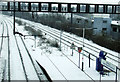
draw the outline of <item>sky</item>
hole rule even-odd
[[[88,3],[101,4],[118,4],[118,3],[120,0],[14,0],[17,1],[28,1],[41,2],[63,2],[76,3]],[[13,0],[0,0],[1,1],[15,1]]]

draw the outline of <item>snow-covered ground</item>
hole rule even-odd
[[[87,80],[100,80],[100,74],[95,70],[96,66],[96,62],[95,58],[93,62],[93,60],[91,60],[91,66],[89,69],[89,59],[86,57],[84,57],[84,72],[80,69],[78,67],[79,58],[79,53],[76,51],[75,50],[73,56],[71,56],[72,50],[67,46],[63,44],[62,45],[62,51],[59,51],[58,48],[54,47],[52,47],[47,43],[43,42],[45,41],[43,40],[38,37],[36,39],[37,44],[35,49],[35,38],[32,36],[27,36],[24,38],[23,36],[23,38],[28,49],[33,59],[39,62],[45,69],[49,75],[52,80]],[[10,36],[12,41],[10,41],[10,51],[12,55],[11,56],[11,63],[12,61],[11,67],[12,79],[24,80],[24,77],[22,68],[20,64],[17,64],[21,62],[20,59],[20,57],[16,54],[18,54],[18,50],[15,50],[17,46],[16,45],[14,37],[12,33],[13,33],[11,28],[9,28]],[[106,75],[105,76],[101,78],[103,80],[115,80],[115,73],[111,72],[110,71],[109,75],[110,76]],[[42,25],[37,23],[31,22],[27,20],[19,19],[21,20],[28,23],[28,25],[32,24],[31,26],[35,25],[39,26],[48,28],[48,29],[52,30],[54,29],[47,26]],[[16,27],[19,31],[20,32],[24,34],[24,35],[28,35],[28,32],[24,30],[24,25],[19,26],[16,22]],[[13,20],[12,17],[4,16],[4,20],[11,21]],[[103,48],[98,45],[91,42],[92,41],[84,40],[89,43],[90,43],[94,46],[98,47]],[[79,39],[83,39],[82,38],[74,35],[72,35],[68,33],[64,32],[63,34],[65,34],[73,36]],[[55,39],[47,35],[44,35],[45,38],[53,40]],[[104,49],[109,51],[113,53],[117,53],[105,48]],[[83,68],[81,67],[82,61],[80,61],[80,62],[80,68]],[[80,60],[82,60],[82,53],[80,56],[81,56]],[[29,65],[27,66],[31,69],[32,67]],[[31,71],[31,77],[34,76]],[[18,44],[21,45],[21,48],[23,48],[22,45],[20,44],[21,42]],[[10,27],[10,23],[11,22],[7,23]],[[28,59],[28,58],[24,56],[24,58]],[[11,25],[13,25],[12,22]],[[19,39],[18,42],[20,41]],[[84,53],[86,54],[85,51]],[[28,61],[23,61],[26,62]],[[2,72],[1,70],[0,73]],[[30,78],[33,79],[35,78]],[[63,40],[62,42],[64,42]],[[4,67],[3,65],[2,67]],[[21,50],[22,52],[22,49]],[[17,71],[18,70],[20,71]]]
[[[118,61],[118,59],[116,57],[111,56],[110,54],[114,55],[118,57],[119,53],[113,51],[105,48],[104,47],[100,46],[86,39],[84,40],[85,41],[85,43],[87,43],[87,44],[84,44],[85,45],[85,48],[83,48],[90,53],[96,56],[96,57],[99,57],[99,52],[100,52],[100,50],[102,50],[108,53],[107,56],[110,57],[110,58],[107,58],[107,61],[111,62],[113,64],[117,66],[118,66],[118,63],[116,61],[111,60],[110,58],[114,59]],[[45,33],[50,32],[51,34],[48,33],[50,36],[53,36],[52,34],[54,34],[55,38],[57,38],[57,41],[59,38],[60,37],[60,31],[56,29],[38,23],[35,23],[27,20],[21,19],[20,20],[28,23],[28,26],[31,26],[33,28],[37,30],[39,30],[39,29],[42,30],[43,32],[45,32]],[[70,46],[71,44],[70,43],[74,42],[74,44],[80,47],[83,45],[82,42],[79,41],[83,41],[83,38],[77,36],[75,35],[64,32],[62,33],[62,36],[65,36],[61,38],[64,39],[62,42],[64,42],[66,44]],[[89,45],[86,45],[89,44],[92,45],[93,47],[89,46]],[[85,53],[86,55],[89,55],[88,53]],[[67,36],[71,36],[71,37],[67,37]],[[22,32],[22,31],[19,31],[19,32]],[[76,47],[76,50],[77,50],[77,47]],[[68,42],[70,42],[69,44]],[[99,51],[98,49],[100,49]],[[93,51],[94,49],[95,51]],[[66,41],[63,41],[66,40]],[[89,47],[89,48],[86,48]],[[95,47],[95,48],[92,48]],[[95,49],[98,48],[98,49]],[[66,35],[68,35],[66,36]],[[68,39],[68,38],[70,38]],[[70,39],[72,39],[70,40]],[[19,18],[18,18],[19,19]],[[81,43],[81,44],[80,44]],[[82,44],[82,45],[81,45]],[[110,54],[109,53],[110,53]]]
[[[8,36],[7,38],[5,37],[3,39],[3,44],[1,44],[2,48],[0,50],[1,50],[0,59],[0,82],[3,78],[4,76],[4,80],[8,80],[9,76],[9,72],[10,73],[10,80],[26,80],[26,77],[24,76],[27,76],[27,79],[30,80],[39,80],[35,70],[31,62],[31,60],[28,55],[26,50],[23,48],[25,48],[22,42],[22,41],[19,36],[16,36],[16,39],[14,35],[13,36],[13,31],[12,27],[13,29],[12,25],[13,25],[10,21],[6,20],[5,21],[3,17],[5,16],[0,17],[4,20],[4,23],[1,23],[4,25],[4,31],[3,36],[7,36],[6,33],[7,35],[7,26],[9,30],[8,29],[9,35],[9,46],[10,46],[8,50]],[[8,60],[8,55],[10,55],[10,63]],[[18,43],[18,45],[20,49],[18,51],[17,45],[17,41]],[[23,61],[24,67],[23,66],[21,61]],[[9,71],[9,67],[8,67],[10,64],[10,71]],[[2,34],[3,30],[2,30],[0,30]],[[39,71],[39,73],[42,73],[42,71]],[[20,55],[21,52],[21,57]],[[26,75],[25,73],[26,70]],[[2,36],[1,34],[0,36]],[[9,50],[10,48],[10,52]],[[19,52],[20,50],[20,54]],[[25,68],[25,72],[24,70]],[[38,71],[38,68],[37,69]],[[44,80],[44,77],[43,78]]]

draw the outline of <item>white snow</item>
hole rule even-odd
[[[112,21],[111,25],[112,24],[115,25],[119,25],[120,27],[120,21]]]
[[[6,60],[4,58],[0,57],[0,80],[1,82],[4,74],[4,70],[7,70],[5,69],[6,65]]]
[[[88,44],[92,45],[94,47],[90,47],[91,46],[85,44],[85,47],[86,45],[85,50],[86,50],[92,54],[93,54],[98,57],[99,55],[100,50],[96,49],[97,47],[98,48],[102,50],[107,52],[108,53],[114,54],[116,56],[118,56],[118,53],[113,51],[100,46],[94,43],[91,43],[91,41],[85,39],[85,42]],[[41,29],[42,31],[48,33],[46,31],[53,33],[49,35],[54,36],[52,34],[56,33],[56,35],[55,35],[58,40],[60,36],[60,31],[56,29],[46,26],[42,25],[43,24],[35,23],[34,25],[34,22],[23,20],[25,19],[21,19],[21,20],[29,23],[29,26],[34,26],[35,29]],[[71,38],[73,41],[66,39],[70,37],[65,38],[65,37],[62,37],[63,39],[69,41],[70,43],[74,42],[75,44],[76,45],[80,47],[84,44],[80,44],[79,40],[80,41],[83,41],[83,38],[77,36],[73,37],[75,35],[70,36],[72,35],[71,34],[64,32],[63,32],[62,36],[64,36],[65,33],[67,35],[72,37]],[[114,61],[112,61],[108,59],[108,61],[110,61],[111,62],[117,66],[119,66],[117,65],[119,64]],[[86,47],[89,47],[92,49],[97,51],[98,52],[93,52],[93,51],[87,48]],[[65,43],[70,46],[72,44],[67,43],[69,42],[62,41]],[[107,56],[111,57],[111,56],[111,55],[108,54]],[[112,55],[112,57],[113,59],[114,57]],[[75,40],[76,38],[77,40],[78,41]],[[95,47],[96,47],[96,48],[92,48]],[[44,27],[44,31],[43,29]]]
[[[89,61],[87,57],[84,57],[84,72],[80,69],[78,68],[79,54],[77,51],[74,51],[73,57],[72,55],[71,57],[72,50],[67,46],[63,44],[62,45],[62,52],[60,52],[57,48],[49,46],[50,45],[46,43],[42,43],[42,41],[41,39],[37,37],[36,42],[37,40],[37,44],[35,49],[35,40],[33,36],[30,36],[23,38],[28,49],[33,59],[38,61],[45,69],[53,81],[54,80],[91,80],[92,77],[93,80],[99,80],[100,78],[100,73],[95,70],[96,64],[96,60],[95,58],[91,56],[94,60],[93,62],[91,59],[91,66],[89,69]],[[24,75],[21,65],[20,57],[18,55],[18,50],[16,50],[16,43],[14,37],[12,33],[13,33],[11,28],[9,28],[10,36],[10,41],[11,65],[11,78],[14,80],[18,80],[16,79],[23,80],[25,79],[23,73]],[[24,51],[24,49],[23,45],[19,36],[17,36],[18,44],[21,45],[21,49],[20,47],[21,52],[23,52],[22,56],[24,57],[25,66],[27,66],[26,70],[30,72],[27,72],[27,73],[29,77],[33,80],[35,76],[34,72],[32,70],[33,67],[29,64],[29,59],[26,55],[26,51]],[[41,24],[32,22],[27,20],[21,19],[23,22],[27,22],[31,27],[31,25],[35,27],[34,28],[38,29],[43,28],[46,30],[53,30],[59,33],[60,35],[60,31],[57,30]],[[105,48],[93,43],[94,42],[89,41],[85,39],[85,42],[92,45],[96,47],[107,51],[113,54],[118,54],[118,53]],[[109,76],[105,75],[106,76],[102,77],[102,80],[115,80],[115,73],[111,72],[110,72]],[[28,34],[28,32],[24,30],[24,25],[20,26],[16,24],[16,27],[19,31],[20,32],[26,35]],[[68,35],[75,38],[79,40],[82,40],[82,38],[75,35],[72,35],[68,33],[64,32],[63,32],[62,36],[64,36],[64,34]],[[12,21],[12,17],[6,16],[4,16],[4,19],[8,21],[8,20]],[[82,54],[79,55],[81,56],[80,61],[80,68],[82,68],[81,63],[82,65]],[[97,55],[98,56],[99,54],[94,52],[90,50],[88,50],[88,51]],[[44,36],[48,39],[53,39],[48,35]],[[76,43],[74,44],[76,45],[83,46]],[[84,54],[88,55],[88,54],[82,51]],[[91,77],[90,79],[88,76],[86,74],[86,73]],[[10,22],[7,24],[10,25]],[[62,42],[66,42],[64,41],[62,40]],[[66,43],[69,45],[71,44]],[[41,28],[36,28],[39,27]],[[87,50],[86,47],[85,49]],[[19,19],[18,17],[17,19]],[[65,37],[64,39],[66,39]],[[41,46],[40,44],[41,42]],[[71,42],[72,44],[72,41]],[[5,53],[5,50],[4,51]]]

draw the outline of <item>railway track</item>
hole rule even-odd
[[[2,44],[0,45],[0,65],[1,65],[1,67],[3,67],[3,69],[1,68],[1,73],[0,73],[2,75],[0,81],[3,81],[5,79],[5,72],[6,72],[6,61],[4,59],[1,59],[2,58],[2,54],[1,53],[2,53],[2,47],[3,47],[3,39],[5,38],[3,36],[4,36],[4,21],[3,20],[0,20],[0,24],[2,24],[0,25],[1,27],[0,29],[2,31],[0,35],[0,43]],[[4,63],[4,65],[2,65]],[[1,73],[2,73],[2,74]]]
[[[38,25],[36,24],[33,25],[31,22],[30,26],[33,26],[33,29],[42,31],[46,33],[50,36],[58,40],[60,39],[60,32],[51,31],[49,28],[48,30],[41,27],[40,29],[39,24]],[[109,55],[106,57],[113,61],[117,63],[117,64],[113,63],[114,62],[110,62],[112,63],[117,66],[118,66],[118,62],[119,64],[120,62],[120,61],[117,60],[120,59],[118,56],[115,56],[110,53],[106,53]],[[62,36],[63,37],[65,37],[61,39],[65,41],[70,44],[67,44],[63,42],[61,43],[63,43],[70,47],[70,46],[73,41],[77,43],[77,44],[81,44],[76,41],[72,40],[71,39],[71,43],[69,40],[63,39],[68,37],[64,36],[66,37]],[[98,55],[99,53],[101,49],[100,49],[96,47],[93,48],[97,48],[95,50],[91,48],[89,49],[97,53]],[[85,50],[85,52],[92,54],[92,57],[93,55],[96,59],[97,58],[99,57]],[[69,59],[70,61],[74,63],[74,62]],[[84,46],[88,48],[90,47]],[[85,73],[89,76],[86,72]],[[90,45],[89,45],[89,46],[93,47]],[[93,78],[92,80],[94,81]],[[104,51],[103,49],[102,51]],[[27,22],[26,21],[26,23],[27,23]],[[57,37],[57,35],[58,35],[58,36]],[[74,38],[73,37],[73,39],[74,39]],[[81,40],[81,42],[82,42],[82,41]],[[86,44],[87,46],[87,43]],[[98,50],[98,51],[97,52],[97,50]],[[65,54],[64,53],[64,55],[65,55]],[[84,55],[85,55],[85,54],[84,53]],[[116,58],[117,58],[117,59],[116,60]]]
[[[33,29],[41,31],[41,29],[44,33],[48,33],[46,34],[50,36],[53,38],[54,38],[59,41],[60,40],[59,36],[51,32],[44,29],[40,28],[37,26],[35,27],[33,27]],[[67,40],[62,38],[62,40],[66,41],[65,42],[61,42],[64,44],[68,46],[69,48],[71,46],[71,42]],[[80,53],[82,54],[87,57],[89,56],[84,55],[86,54]],[[98,56],[92,55],[92,53],[90,54],[95,57],[98,58],[96,57]],[[87,52],[89,51],[83,50]],[[78,49],[74,50],[77,51],[77,50]],[[92,58],[90,59],[94,60]],[[37,28],[36,29],[36,27],[37,27]],[[77,46],[76,45],[76,47],[77,47]]]
[[[22,65],[25,77],[26,81],[28,82],[28,78],[25,67],[22,56],[22,52],[21,54],[20,50],[16,37],[15,38],[15,39],[19,53]]]
[[[8,42],[8,78],[9,82],[10,82],[11,78],[10,77],[10,45],[9,41],[10,43],[9,38],[9,31],[7,23],[5,21],[7,30]]]
[[[63,40],[70,43],[70,45],[73,41],[75,44],[78,44],[82,46],[83,45],[83,41],[80,40],[72,37],[65,34],[62,35],[62,40]],[[93,54],[98,54],[99,56],[99,52],[102,50],[89,44],[85,42],[85,43],[84,47],[88,49],[84,51],[86,52],[87,50],[92,51],[96,52]],[[118,56],[113,55],[108,52],[107,51],[107,55],[110,55],[105,57],[109,58],[114,61],[120,63],[120,61],[117,60],[120,59]],[[52,31],[54,30],[48,31],[50,30],[45,29],[48,34],[48,32],[52,34],[53,34],[53,33],[57,35],[59,35],[58,37],[60,37],[60,32],[61,31],[56,30],[58,31]],[[79,47],[78,45],[77,47]],[[104,51],[103,49],[102,51]],[[42,29],[42,28],[41,27],[41,29]],[[93,50],[93,48],[94,48],[94,49]],[[98,56],[97,55],[97,57],[98,57]],[[116,58],[117,58],[117,59],[116,60]]]
[[[84,47],[89,49],[89,52],[91,50],[97,53],[97,54],[101,51],[102,51],[106,52],[108,56],[106,56],[106,57],[111,59],[119,63],[120,63],[120,61],[118,61],[120,58],[118,55],[118,53],[114,54],[112,54],[108,52],[107,52],[104,50],[89,44],[85,42],[84,43]],[[74,37],[72,37],[66,34],[62,35],[65,37],[63,38],[66,38],[77,44],[82,45],[83,45],[83,40],[78,39]],[[61,32],[55,29],[52,29],[56,31],[53,31],[53,33],[57,34],[61,34],[59,33]],[[116,55],[117,55],[117,56],[116,57]],[[113,57],[114,57],[114,58],[113,59]]]
[[[1,40],[0,53],[0,57],[1,55],[2,48],[3,46],[3,42],[4,30],[4,25],[2,20],[1,25],[2,23],[2,29],[1,27],[2,32],[0,36]]]
[[[16,45],[16,47],[14,46],[18,52],[18,54],[16,53],[16,55],[18,55],[20,60],[19,63],[21,65],[22,68],[21,70],[23,70],[23,72],[24,74],[23,74],[24,79],[23,80],[25,80],[26,82],[28,82],[29,79],[28,79],[27,73],[26,73],[25,64],[24,63],[22,55],[23,56],[23,53],[21,53],[17,40],[16,36],[10,36],[13,37],[14,39],[10,39],[11,42],[14,41],[16,42],[15,45]],[[9,25],[11,28],[12,29],[12,26],[11,23],[8,24],[9,21],[8,20],[6,20],[8,22],[6,24]],[[12,81],[14,77],[11,78]],[[12,56],[11,56],[11,60],[12,60]],[[12,66],[11,66],[11,70],[12,70]],[[12,30],[11,30],[12,33]],[[12,76],[12,74],[11,75]],[[10,28],[9,28],[10,29]],[[12,55],[12,54],[11,54]],[[15,61],[15,60],[14,60]],[[11,62],[11,61],[10,61]],[[22,71],[21,72],[22,72]]]
[[[51,33],[49,35],[53,37],[54,39],[55,37],[52,36],[54,35],[54,36],[56,35],[51,32],[47,31],[44,29],[42,29],[42,31],[44,31],[46,33]],[[70,43],[69,44],[65,43],[63,44],[67,44],[65,45],[70,46],[71,42],[66,40],[66,42]],[[36,29],[41,30],[38,26],[35,27],[38,27],[34,29]],[[59,36],[56,36],[56,39],[60,40],[59,39]],[[21,36],[20,35],[21,39],[22,40],[23,40]],[[66,39],[61,39],[64,40]],[[98,56],[93,56],[96,57]],[[24,41],[23,42],[24,44]]]
[[[50,31],[46,31],[45,29],[42,28],[39,28],[39,25],[36,24],[37,26],[33,27],[35,30],[40,30],[41,31],[41,29],[42,29],[43,32],[47,33],[48,35],[56,39],[56,40],[59,40],[59,35],[58,36],[56,36],[57,33],[56,34],[52,34],[56,32],[50,32]],[[117,63],[120,63],[119,61],[117,61],[116,59],[107,56],[110,60],[113,60],[115,63],[112,62],[115,65],[118,66],[118,64],[116,64],[116,61]],[[67,43],[62,42],[64,44],[70,47],[70,44],[72,43],[62,38],[62,40],[66,41]],[[86,50],[83,50],[88,53],[95,57],[96,59],[98,56],[94,55],[93,53],[91,53]],[[89,57],[89,55],[83,54],[84,56]],[[92,60],[95,60],[91,58]],[[60,34],[59,32],[58,34]],[[69,44],[66,44],[69,43]],[[32,23],[31,23],[32,24]],[[33,26],[33,25],[32,26]],[[37,27],[37,28],[36,28]],[[53,37],[54,36],[54,37]],[[76,50],[77,51],[77,50]],[[97,53],[98,54],[98,53]],[[109,61],[109,60],[108,61]]]
[[[48,57],[45,53],[45,55],[49,60],[55,67],[61,74],[65,79],[67,81],[68,81],[66,77],[64,75],[60,70],[54,63],[51,59],[52,58]],[[93,81],[94,81],[86,72],[85,74]],[[24,44],[25,45],[24,41],[21,36],[19,36]],[[17,38],[16,40],[17,46],[19,43],[17,42]],[[28,51],[27,48],[26,46],[26,51]],[[20,49],[19,52],[21,51]],[[67,44],[66,43],[66,45],[67,45]],[[68,46],[69,46],[69,45],[68,44]],[[19,46],[18,47],[19,49]],[[73,62],[73,61],[72,60],[72,62]],[[75,65],[76,65],[76,64],[75,63]]]
[[[101,49],[98,48],[91,45],[87,43],[85,43],[84,47],[85,46],[85,50],[84,50],[85,52],[92,54],[92,56],[96,57],[96,58],[99,57],[99,53]],[[57,37],[60,38],[60,31],[57,32],[56,31],[52,31],[53,29],[50,30],[50,29],[48,30],[49,29],[41,28],[40,24],[30,24],[31,26],[35,26],[32,28],[36,30],[37,29],[37,30],[42,30],[44,32],[48,34],[49,33],[49,35],[55,36],[54,37]],[[66,35],[66,34],[62,35],[62,38],[61,38],[63,40],[70,44],[69,45],[71,45],[72,42],[75,42],[76,45],[76,43],[82,46],[83,44],[81,40],[78,40],[79,39],[73,38],[71,36]],[[116,55],[119,55],[116,53],[116,55],[115,54],[114,55],[108,52],[106,52],[107,53],[107,56],[106,57],[109,59],[108,61],[114,62],[115,65],[118,65],[118,63],[120,63],[120,61],[117,60],[120,59],[118,56],[116,56]],[[90,51],[94,51],[94,53],[91,52]],[[77,45],[76,47],[78,47]],[[91,48],[92,46],[93,48]],[[117,64],[115,64],[116,62]],[[104,51],[104,50],[101,50]],[[95,48],[93,49],[93,48]],[[44,26],[45,27],[45,26]],[[71,39],[72,38],[72,39]],[[81,42],[81,43],[80,42]],[[82,43],[82,44],[81,43]],[[87,49],[86,48],[87,48]],[[89,51],[89,52],[88,52]]]
[[[1,24],[3,24],[2,30],[1,41],[0,54],[0,58],[1,56],[4,60],[5,58],[5,63],[3,71],[3,75],[2,80],[3,81],[7,79],[9,82],[10,80],[10,68],[9,70],[10,66],[10,52],[9,39],[9,34],[6,22],[5,22],[3,19]],[[8,70],[6,69],[8,66]],[[7,73],[7,74],[6,75],[6,73]]]
[[[31,55],[28,50],[25,44],[23,38],[19,35],[15,35],[17,36],[14,36],[18,51],[19,51],[19,54],[21,61],[24,73],[25,79],[27,82],[30,80],[39,80],[37,81],[47,80],[47,78],[44,74],[43,71],[38,71],[38,69],[37,69],[35,64],[36,64],[32,57],[31,56]],[[12,24],[11,20],[10,22],[9,20],[9,25]],[[44,75],[39,75],[42,73]],[[12,25],[11,26],[12,28]]]
[[[10,26],[12,29],[12,25],[9,23],[8,25],[8,20],[4,20],[6,19],[2,20],[2,25],[0,26],[4,27],[0,29],[3,30],[0,32],[2,32],[0,36],[1,36],[0,39],[1,39],[0,52],[0,58],[2,57],[3,59],[3,56],[6,60],[6,64],[5,62],[6,65],[4,66],[3,73],[2,81],[7,80],[10,82],[10,81],[14,79],[11,79],[12,74],[11,69],[12,71],[11,66],[12,68],[11,63],[12,59],[11,61],[11,56],[9,55],[12,55],[10,51],[10,40],[12,43],[11,37],[12,37],[11,35],[9,39],[9,32],[12,32],[12,30],[10,30]],[[21,42],[23,46],[25,51],[26,51],[26,54],[25,55],[29,57],[28,58],[30,63],[28,65],[31,63],[31,66],[34,66],[32,67],[33,69],[34,70],[33,75],[32,73],[30,78],[30,75],[31,71],[32,69],[28,68],[27,67],[24,61],[25,61],[25,59],[23,51],[21,54],[22,49],[19,47],[21,46],[18,42],[18,37],[16,36],[14,36],[15,40],[16,40],[17,48],[19,52],[19,55],[21,59],[21,62],[23,66],[22,66],[24,70],[25,75],[24,73],[26,79],[24,79],[28,82],[28,80],[38,80],[40,81],[45,79],[46,81],[47,79],[44,74],[45,73],[42,73],[43,75],[38,74],[42,72],[38,72],[38,68],[37,70],[35,66],[37,66],[33,63],[35,63],[32,58],[29,52],[26,47],[24,42],[21,36],[19,36],[19,39],[21,39]],[[32,79],[32,77],[34,74],[35,72],[36,78],[33,77]],[[26,75],[28,75],[29,73],[29,76]],[[26,62],[28,62],[27,60]],[[28,72],[27,70],[28,70],[29,70]],[[27,72],[26,74],[26,70]],[[43,77],[45,78],[42,78]]]

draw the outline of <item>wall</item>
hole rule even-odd
[[[84,27],[88,28],[92,27],[92,21],[90,20],[86,17],[81,16],[74,14],[72,14],[73,17],[72,18],[73,18],[72,21],[73,24],[78,24],[81,28]],[[69,21],[71,21],[71,16],[71,14],[69,13],[67,14],[65,14],[66,19]],[[78,21],[79,21],[79,22],[78,23]]]
[[[102,29],[105,28],[107,28],[106,32],[105,30],[104,33],[107,33],[105,34],[110,35],[111,27],[111,20],[112,19],[108,18],[96,17],[98,18],[94,18],[93,28],[94,26],[94,28],[98,28],[94,30],[94,34],[101,35],[103,35],[103,31]],[[105,23],[103,22],[104,20],[108,22]]]
[[[120,31],[119,33],[120,26],[116,25],[111,25],[111,35],[113,39],[119,40],[120,38]],[[117,30],[117,32],[114,32],[113,29],[114,28],[118,29]]]

